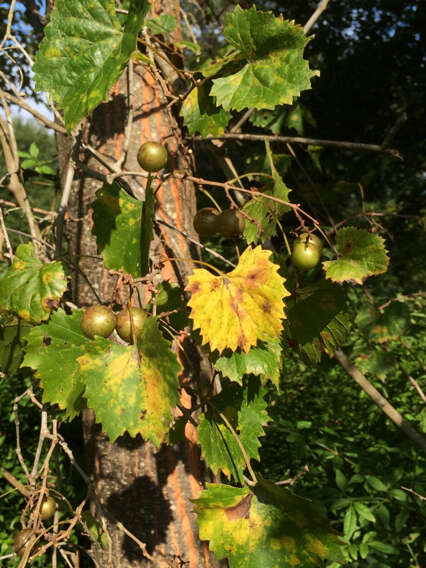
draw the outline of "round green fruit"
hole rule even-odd
[[[112,333],[116,324],[116,319],[114,314],[110,308],[102,305],[95,305],[85,310],[81,320],[80,327],[85,336],[92,339],[96,336],[107,337]]]
[[[136,307],[131,307],[130,310],[125,309],[119,313],[117,317],[116,330],[119,336],[125,341],[129,343],[133,343],[132,325],[131,320],[133,324],[134,336],[137,338],[140,334],[146,319],[147,319],[148,315],[143,309]]]
[[[164,146],[156,142],[148,141],[141,145],[138,152],[137,157],[138,162],[141,168],[149,172],[156,172],[162,169],[166,165],[168,157],[167,151]]]
[[[245,219],[243,215],[239,210],[233,209],[228,209],[219,214],[217,220],[217,224],[216,228],[218,233],[222,236],[226,238],[235,238],[241,236],[244,230],[245,226]]]
[[[321,256],[323,245],[321,240],[315,235],[310,235],[307,233],[303,233],[294,241],[291,258],[292,264],[297,268],[301,270],[309,270],[317,265]]]
[[[193,222],[194,227],[198,234],[203,237],[211,236],[217,233],[217,220],[220,212],[214,208],[206,207],[198,211],[194,217]]]
[[[54,514],[56,510],[56,502],[54,498],[50,496],[48,497],[43,499],[40,510],[40,516],[42,520],[46,520],[52,517]]]
[[[29,542],[34,533],[33,529],[29,528],[26,528],[21,530],[15,535],[13,545],[13,551],[21,558],[26,553],[28,548]],[[31,548],[31,553],[35,553],[39,545],[35,544]]]

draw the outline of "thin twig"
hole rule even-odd
[[[329,0],[322,0],[314,12],[306,23],[303,29],[304,33],[307,34],[319,18],[322,13],[327,7]]]
[[[178,229],[174,226],[160,219],[156,219],[156,223],[161,224],[177,232],[190,242],[202,248],[213,256],[221,260],[230,266],[235,267],[236,265],[218,253],[214,250],[208,247],[189,236],[189,235]]]
[[[10,242],[6,226],[5,227],[3,212],[2,208],[0,206],[0,225],[4,238],[8,252],[10,261],[12,263],[14,258],[13,251]]]
[[[384,148],[380,145],[344,141],[317,139],[302,137],[251,134],[227,133],[222,135],[210,135],[203,137],[200,136],[186,137],[187,140],[197,142],[203,142],[207,140],[218,139],[218,140],[227,139],[233,139],[245,141],[263,141],[268,138],[271,142],[296,143],[328,147],[334,147],[351,150],[369,151],[389,154],[400,159],[403,159],[397,149]]]
[[[41,113],[28,104],[24,99],[20,97],[16,97],[7,92],[0,89],[0,94],[7,100],[11,103],[17,105],[31,114],[40,122],[45,126],[58,132],[63,134],[67,134],[66,128],[57,123],[50,120]]]

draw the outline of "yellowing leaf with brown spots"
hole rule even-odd
[[[22,319],[35,323],[39,323],[49,318],[52,309],[58,306],[59,301],[66,289],[67,285],[66,277],[61,263],[57,261],[45,263],[39,260],[35,254],[34,247],[32,243],[18,245],[13,263],[0,280],[0,310],[11,311],[15,313]]]
[[[241,256],[237,267],[227,274],[215,275],[204,269],[196,269],[190,277],[186,290],[192,294],[188,303],[195,329],[199,328],[203,339],[203,344],[209,343],[212,350],[217,349],[220,353],[228,348],[234,351],[238,348],[247,353],[259,340],[266,341],[271,338],[279,336],[282,328],[282,320],[285,316],[283,298],[289,294],[284,285],[284,279],[278,273],[278,267],[269,260],[271,252],[258,247],[246,249]]]
[[[175,353],[171,351],[169,343],[162,337],[155,318],[147,318],[138,343],[140,363],[136,347],[119,345],[99,337],[87,343],[85,353],[78,358],[81,380],[86,386],[85,394],[89,407],[94,409],[97,420],[112,441],[127,431],[132,436],[139,434],[145,439],[152,441],[157,447],[161,444],[172,423],[172,409],[179,401],[179,388],[178,375],[181,369]]]
[[[207,488],[195,502],[195,510],[198,515],[199,532],[201,540],[207,540],[217,559],[228,558],[229,568],[306,568],[324,565],[325,558],[342,563],[343,559],[337,539],[330,529],[327,522],[310,502],[268,481],[260,479],[254,488],[241,488],[218,484],[207,484]]]

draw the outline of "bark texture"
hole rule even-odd
[[[84,416],[84,432],[89,458],[89,465],[108,526],[110,545],[107,550],[97,549],[92,551],[97,565],[111,567],[170,566],[196,568],[215,566],[206,546],[198,541],[198,533],[190,500],[198,496],[205,475],[196,442],[196,429],[191,425],[187,425],[185,441],[174,447],[162,447],[159,451],[141,439],[124,436],[112,444],[101,431],[92,412],[87,410]],[[126,70],[111,92],[109,100],[101,105],[86,122],[81,142],[88,145],[112,163],[122,156],[130,99],[133,106],[129,151],[125,166],[129,170],[140,170],[136,160],[137,149],[145,140],[154,140],[166,144],[170,158],[169,168],[189,169],[190,165],[177,123],[170,111],[156,72],[149,66],[139,64],[134,66],[132,82]],[[103,182],[78,170],[72,192],[67,219],[68,254],[73,271],[72,280],[73,302],[80,306],[109,301],[118,277],[104,268],[92,231],[91,204]],[[158,192],[156,218],[193,236],[192,219],[196,208],[194,187],[190,183],[170,178],[162,184]],[[197,256],[197,250],[191,250],[183,235],[159,223],[151,255],[153,259],[163,256],[185,258]],[[183,283],[192,266],[190,262],[167,262],[160,277]],[[111,173],[90,152],[82,151],[79,158],[89,168],[104,174]],[[143,178],[125,178],[129,188],[136,196],[143,197]],[[117,519],[140,541],[146,545],[147,551],[156,561],[147,559],[138,543],[117,526]],[[65,163],[69,149],[64,141],[59,140],[63,157],[60,163]],[[168,13],[179,10],[179,2],[169,1]],[[194,369],[200,368],[199,353],[194,349]],[[164,6],[164,2],[153,5],[157,12]],[[188,406],[191,402],[188,397],[181,402]]]

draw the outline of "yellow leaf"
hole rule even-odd
[[[196,269],[190,277],[186,290],[192,295],[188,304],[191,308],[191,315],[195,329],[199,328],[203,339],[203,344],[209,343],[212,350],[216,349],[220,352],[229,347],[233,352],[239,347],[243,352],[247,352],[260,340],[265,341],[273,337],[279,336],[282,328],[282,320],[285,316],[283,298],[289,294],[284,285],[285,279],[278,274],[278,267],[269,260],[270,252],[259,247],[247,248],[241,256],[237,267],[231,273],[216,276],[204,269]]]

